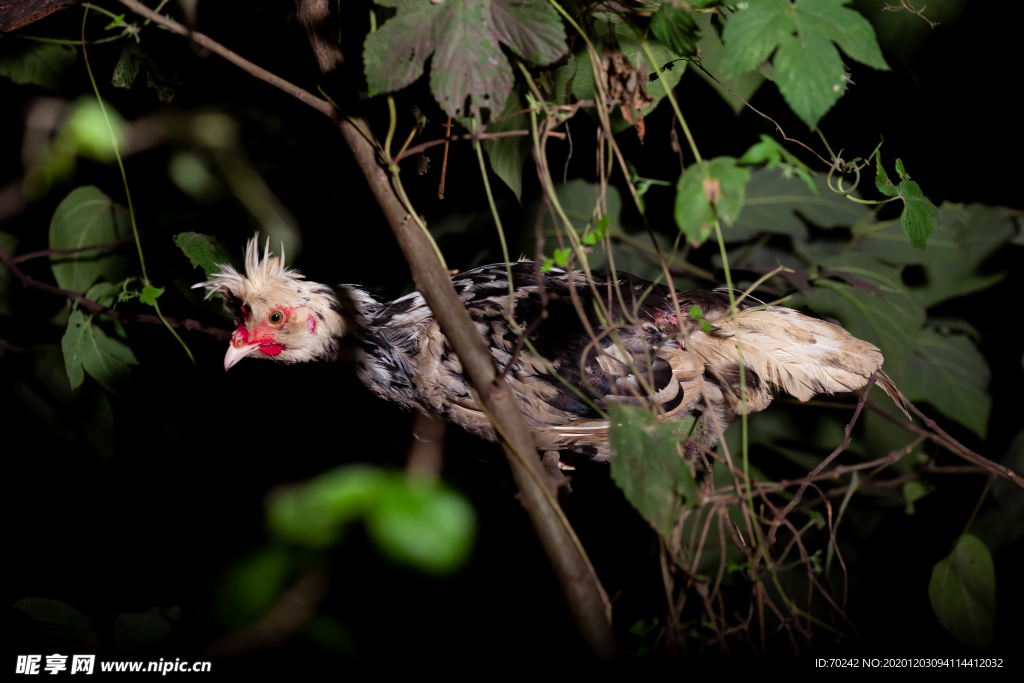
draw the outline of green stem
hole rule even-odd
[[[496,225],[506,270],[509,293],[509,309],[508,314],[514,328],[518,328],[512,314],[515,306],[514,287],[510,259],[502,223],[493,196],[483,155],[482,145],[476,135],[477,125],[475,116],[470,123],[474,139],[474,146],[478,160],[481,174],[492,215]],[[520,332],[516,329],[516,334]]]
[[[69,45],[93,45],[111,42],[125,38],[125,33],[101,39],[89,41],[51,38],[25,35],[14,33],[13,36],[26,40],[47,43]]]
[[[674,96],[672,89],[668,84],[668,80],[663,72],[659,72],[660,77],[659,80],[667,96],[680,123],[691,150],[695,157],[697,162],[701,162],[702,158],[698,150],[690,130]],[[658,67],[657,62],[650,50],[648,42],[644,38],[642,32],[630,22],[629,23],[634,30],[652,69],[658,72]]]

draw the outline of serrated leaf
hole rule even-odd
[[[839,53],[827,38],[815,34],[807,35],[801,33],[800,37],[788,36],[782,40],[773,62],[776,73],[775,82],[789,107],[811,128],[827,113],[843,94],[845,87],[845,71]]]
[[[683,59],[683,55],[676,53],[658,41],[648,38],[648,44],[656,64],[650,64],[644,51],[632,29],[622,23],[610,24],[598,21],[593,28],[599,53],[602,44],[617,44],[636,70],[654,75],[667,65],[672,65],[660,74],[658,80],[647,85],[648,94],[652,99],[651,105],[640,110],[643,117],[649,116],[664,98],[666,86],[671,89],[678,85],[685,70],[685,62],[675,62]],[[573,80],[573,95],[578,99],[595,99],[595,92],[593,74],[589,53],[581,43],[576,52],[575,76]],[[617,133],[627,129],[632,125],[623,118],[619,109],[615,109],[610,115],[612,131]]]
[[[483,140],[483,145],[495,174],[505,182],[517,197],[521,198],[522,186],[522,168],[532,149],[532,138],[527,136]],[[515,85],[506,101],[505,107],[496,118],[501,118],[488,124],[487,132],[498,132],[529,129],[530,123],[526,114],[511,115],[527,107]]]
[[[422,75],[426,58],[433,56],[431,71],[431,90],[441,107],[449,114],[456,117],[468,114],[478,116],[482,107],[494,113],[502,110],[513,83],[512,71],[498,43],[505,44],[515,53],[527,59],[541,59],[543,63],[556,61],[566,50],[564,29],[555,10],[545,0],[453,0],[437,4],[408,0],[381,0],[377,3],[397,8],[397,13],[375,32],[367,36],[364,46],[365,71],[371,95],[394,91],[405,87]],[[465,109],[468,98],[470,110]]]
[[[991,555],[987,547],[975,536],[964,534],[957,543],[952,553],[934,566],[928,588],[929,597],[934,611],[943,627],[963,644],[979,649],[991,647],[996,608],[995,593],[995,573]]]
[[[865,17],[856,11],[843,7],[852,0],[798,0],[796,11],[797,23],[801,32],[816,32],[826,36],[835,42],[851,58],[878,70],[890,70],[883,57],[872,26]]]
[[[95,186],[84,186],[75,189],[59,204],[52,218],[49,230],[49,248],[54,249],[73,249],[110,243],[129,233],[130,225],[127,210],[116,204]],[[83,293],[104,271],[111,257],[102,255],[96,249],[68,255],[50,257],[52,271],[59,287],[63,289]]]
[[[95,324],[92,316],[85,316],[81,310],[74,310],[71,315],[61,344],[67,373],[72,389],[80,386],[84,378],[83,370],[95,379],[110,392],[116,394],[119,387],[132,377],[128,365],[138,363],[131,349],[121,341],[108,337],[104,331]]]
[[[699,33],[693,14],[682,7],[682,2],[677,7],[673,0],[666,0],[662,4],[660,9],[651,20],[650,29],[660,42],[676,53],[686,56],[693,56]]]
[[[0,56],[0,75],[11,79],[14,83],[23,84],[32,83],[51,90],[56,90],[63,74],[77,59],[77,51],[74,47],[57,44],[14,39],[5,41],[3,52]]]
[[[717,82],[703,70],[696,68],[693,71],[717,92],[724,102],[730,106],[734,113],[738,113],[746,106],[742,100],[749,101],[766,79],[760,71],[747,71],[731,78],[725,76],[723,66],[724,48],[720,39],[712,24],[712,14],[702,13],[695,16],[696,23],[701,34],[698,44],[700,49],[701,63],[705,70],[716,77],[722,85]]]
[[[691,506],[697,504],[697,487],[689,469],[679,453],[677,430],[692,427],[694,418],[674,424],[661,424],[647,411],[637,407],[612,404],[609,411],[611,422],[609,441],[615,456],[611,466],[611,476],[626,498],[648,523],[663,535],[671,535],[682,505]]]
[[[793,7],[785,0],[765,0],[761,2],[750,2],[748,8],[733,15],[726,24],[722,36],[725,47],[723,74],[728,78],[756,68],[759,64],[767,59],[779,44],[796,30]]]
[[[889,179],[883,165],[880,152],[880,150],[876,152],[876,168],[875,185],[879,192],[886,196],[892,197],[898,194],[896,187]]]
[[[967,336],[941,333],[926,327],[919,332],[914,353],[900,387],[906,397],[913,402],[927,401],[945,416],[958,422],[985,439],[991,403],[988,387],[991,373],[985,359],[972,341]]]
[[[746,184],[750,177],[750,170],[736,166],[736,159],[732,157],[718,157],[709,161],[703,161],[693,164],[681,175],[677,185],[675,216],[678,227],[691,242],[697,244],[702,243],[710,236],[716,217],[729,226],[736,221],[744,204]]]
[[[157,288],[150,285],[145,285],[139,297],[139,301],[144,304],[152,306],[156,306],[156,300],[164,293],[165,289],[163,288]]]
[[[927,239],[939,222],[938,210],[934,205],[923,193],[920,187],[914,180],[904,180],[898,187],[899,194],[905,205],[900,220],[904,232],[910,240],[911,244],[924,252]]]
[[[189,259],[193,267],[202,268],[207,278],[211,278],[213,274],[220,271],[219,265],[232,263],[231,253],[218,241],[216,237],[193,232],[184,232],[175,236],[174,242]]]

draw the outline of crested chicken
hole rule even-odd
[[[761,411],[770,404],[775,390],[784,390],[803,402],[818,394],[860,389],[874,372],[879,386],[903,408],[905,399],[881,369],[884,358],[877,347],[851,335],[841,327],[782,306],[767,306],[747,296],[732,315],[728,290],[677,291],[678,308],[669,289],[626,274],[592,270],[590,282],[582,272],[553,268],[543,275],[543,297],[532,261],[482,266],[453,276],[452,283],[515,396],[539,451],[574,451],[605,462],[613,457],[608,441],[609,424],[603,414],[612,402],[652,407],[663,420],[675,421],[694,413],[702,414],[684,455],[696,456],[695,442],[712,449],[718,437],[707,411],[712,411],[722,429],[743,412]],[[376,394],[409,410],[440,416],[485,439],[496,440],[496,432],[474,397],[460,362],[423,297],[418,292],[384,303],[356,285],[329,286],[311,282],[269,253],[269,239],[261,258],[255,236],[246,246],[244,274],[225,264],[210,280],[193,286],[220,293],[237,320],[224,361],[226,371],[248,356],[290,363],[349,358],[359,379]],[[546,298],[547,317],[527,336],[537,356],[528,348],[517,349],[518,335],[509,318],[523,330],[541,316]],[[613,320],[628,318],[635,322],[606,331],[594,297],[598,291]],[[580,319],[569,288],[574,288],[588,320]],[[509,294],[508,267],[511,271],[513,296]],[[740,348],[745,371],[741,385]]]

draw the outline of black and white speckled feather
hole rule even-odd
[[[876,347],[852,336],[840,327],[783,307],[764,307],[749,299],[740,305],[735,325],[729,313],[728,291],[677,292],[681,312],[699,305],[710,332],[686,315],[684,336],[668,289],[620,272],[616,282],[604,271],[592,272],[594,289],[577,270],[571,284],[565,270],[554,268],[542,276],[548,299],[548,315],[528,339],[547,364],[524,348],[506,375],[540,450],[573,450],[603,461],[612,457],[608,444],[608,423],[577,392],[603,411],[613,401],[653,407],[665,420],[677,420],[691,413],[714,410],[723,428],[744,410],[757,411],[769,406],[773,389],[782,389],[804,401],[816,394],[859,389],[878,371],[881,385],[899,404],[903,398],[881,370],[882,356]],[[276,265],[284,284],[277,289],[265,260],[251,264],[260,279],[259,296],[276,300],[255,310],[252,287],[233,271],[202,285],[224,294],[239,307],[249,306],[249,316],[242,314],[225,365],[229,367],[247,354],[290,363],[317,358],[333,360],[341,348],[350,357],[360,380],[375,393],[408,409],[442,416],[481,437],[494,441],[495,431],[473,398],[462,366],[420,293],[383,303],[358,286],[340,285],[328,296],[324,288]],[[500,370],[508,366],[517,338],[507,321],[509,313],[523,329],[541,314],[542,306],[533,262],[511,263],[513,298],[511,305],[506,264],[487,265],[454,276],[453,284]],[[615,319],[623,318],[620,301],[636,313],[640,328],[623,328],[605,335],[592,299],[596,288]],[[267,332],[268,315],[282,311],[310,336],[299,344],[293,335],[278,352],[279,339]],[[573,304],[569,286],[573,286],[600,344],[595,345]],[[698,440],[711,448],[716,441],[707,419],[699,422]],[[738,346],[744,349],[746,402],[741,399]],[[317,301],[297,301],[296,288],[319,293]],[[308,324],[311,315],[322,324]]]

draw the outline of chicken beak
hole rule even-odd
[[[230,344],[224,359],[224,365],[225,371],[227,371],[254,350],[258,348],[257,344],[249,345],[243,343],[242,347],[236,347],[234,338]]]

